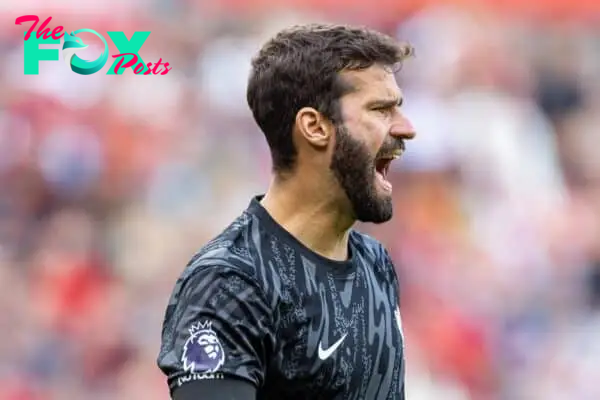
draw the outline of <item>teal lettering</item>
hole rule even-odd
[[[46,38],[42,36],[38,37],[36,35],[28,37],[30,38],[24,41],[24,75],[35,75],[39,74],[39,61],[59,61],[59,49],[40,49],[39,44],[60,44],[60,38],[56,39],[52,37]],[[26,31],[25,35],[27,35]]]
[[[137,55],[138,64],[129,67],[135,70],[138,65],[142,64],[143,68],[140,72],[145,72],[148,68],[142,59],[138,52],[145,42],[151,32],[149,31],[138,31],[133,34],[130,40],[128,40],[125,34],[120,31],[114,31],[110,32],[107,32],[109,36],[121,54],[126,53],[131,53],[135,55],[129,56],[132,60]],[[123,67],[116,68],[119,60],[115,60],[106,74],[114,75],[116,69],[118,74],[120,75],[127,69]],[[129,62],[125,62],[126,66]]]

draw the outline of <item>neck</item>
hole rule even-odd
[[[271,184],[261,203],[275,221],[304,245],[321,256],[338,261],[345,261],[348,257],[348,241],[350,229],[355,221],[335,197],[331,197],[331,188],[327,189],[311,182],[303,182],[297,177],[285,180],[275,178]]]

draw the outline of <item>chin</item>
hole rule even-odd
[[[391,220],[393,216],[393,204],[391,195],[386,194],[384,195],[380,195],[370,201],[366,204],[363,203],[361,207],[355,207],[357,220],[361,222],[379,224],[387,222]]]
[[[393,198],[392,192],[380,190],[378,190],[377,197],[377,203],[383,206],[384,203],[391,203]]]
[[[357,220],[363,223],[372,223],[377,225],[382,224],[388,222],[392,219],[392,213],[388,214],[390,215],[382,215],[374,217],[362,218],[363,219],[359,218]]]

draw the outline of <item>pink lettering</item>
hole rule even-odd
[[[137,62],[138,58],[134,53],[124,53],[120,54],[114,55],[111,57],[116,58],[120,58],[120,59],[114,69],[114,73],[117,74],[120,68],[128,68],[133,66],[138,63]],[[126,65],[122,65],[126,55],[127,56],[134,56],[129,61],[124,64]]]
[[[52,17],[48,17],[41,25],[36,31],[35,29],[40,18],[36,15],[23,15],[25,16],[18,17],[15,21],[15,25],[21,25],[26,22],[33,22],[33,23],[26,33],[24,40],[28,40],[34,31],[38,40],[42,35],[45,40],[51,37],[56,40],[60,39],[64,34],[59,32],[63,31],[63,26],[57,26],[50,33],[50,29],[46,27],[52,19]]]

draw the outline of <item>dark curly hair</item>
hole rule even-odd
[[[364,28],[339,25],[310,24],[297,26],[281,31],[264,45],[253,60],[247,91],[247,101],[255,119],[265,136],[271,151],[274,173],[289,172],[294,168],[297,153],[293,141],[292,132],[297,112],[304,107],[313,107],[334,123],[339,123],[339,98],[353,89],[340,78],[340,72],[347,70],[358,70],[367,68],[375,64],[393,67],[400,65],[403,60],[413,54],[413,48],[407,44],[400,44],[390,37],[381,33]]]

